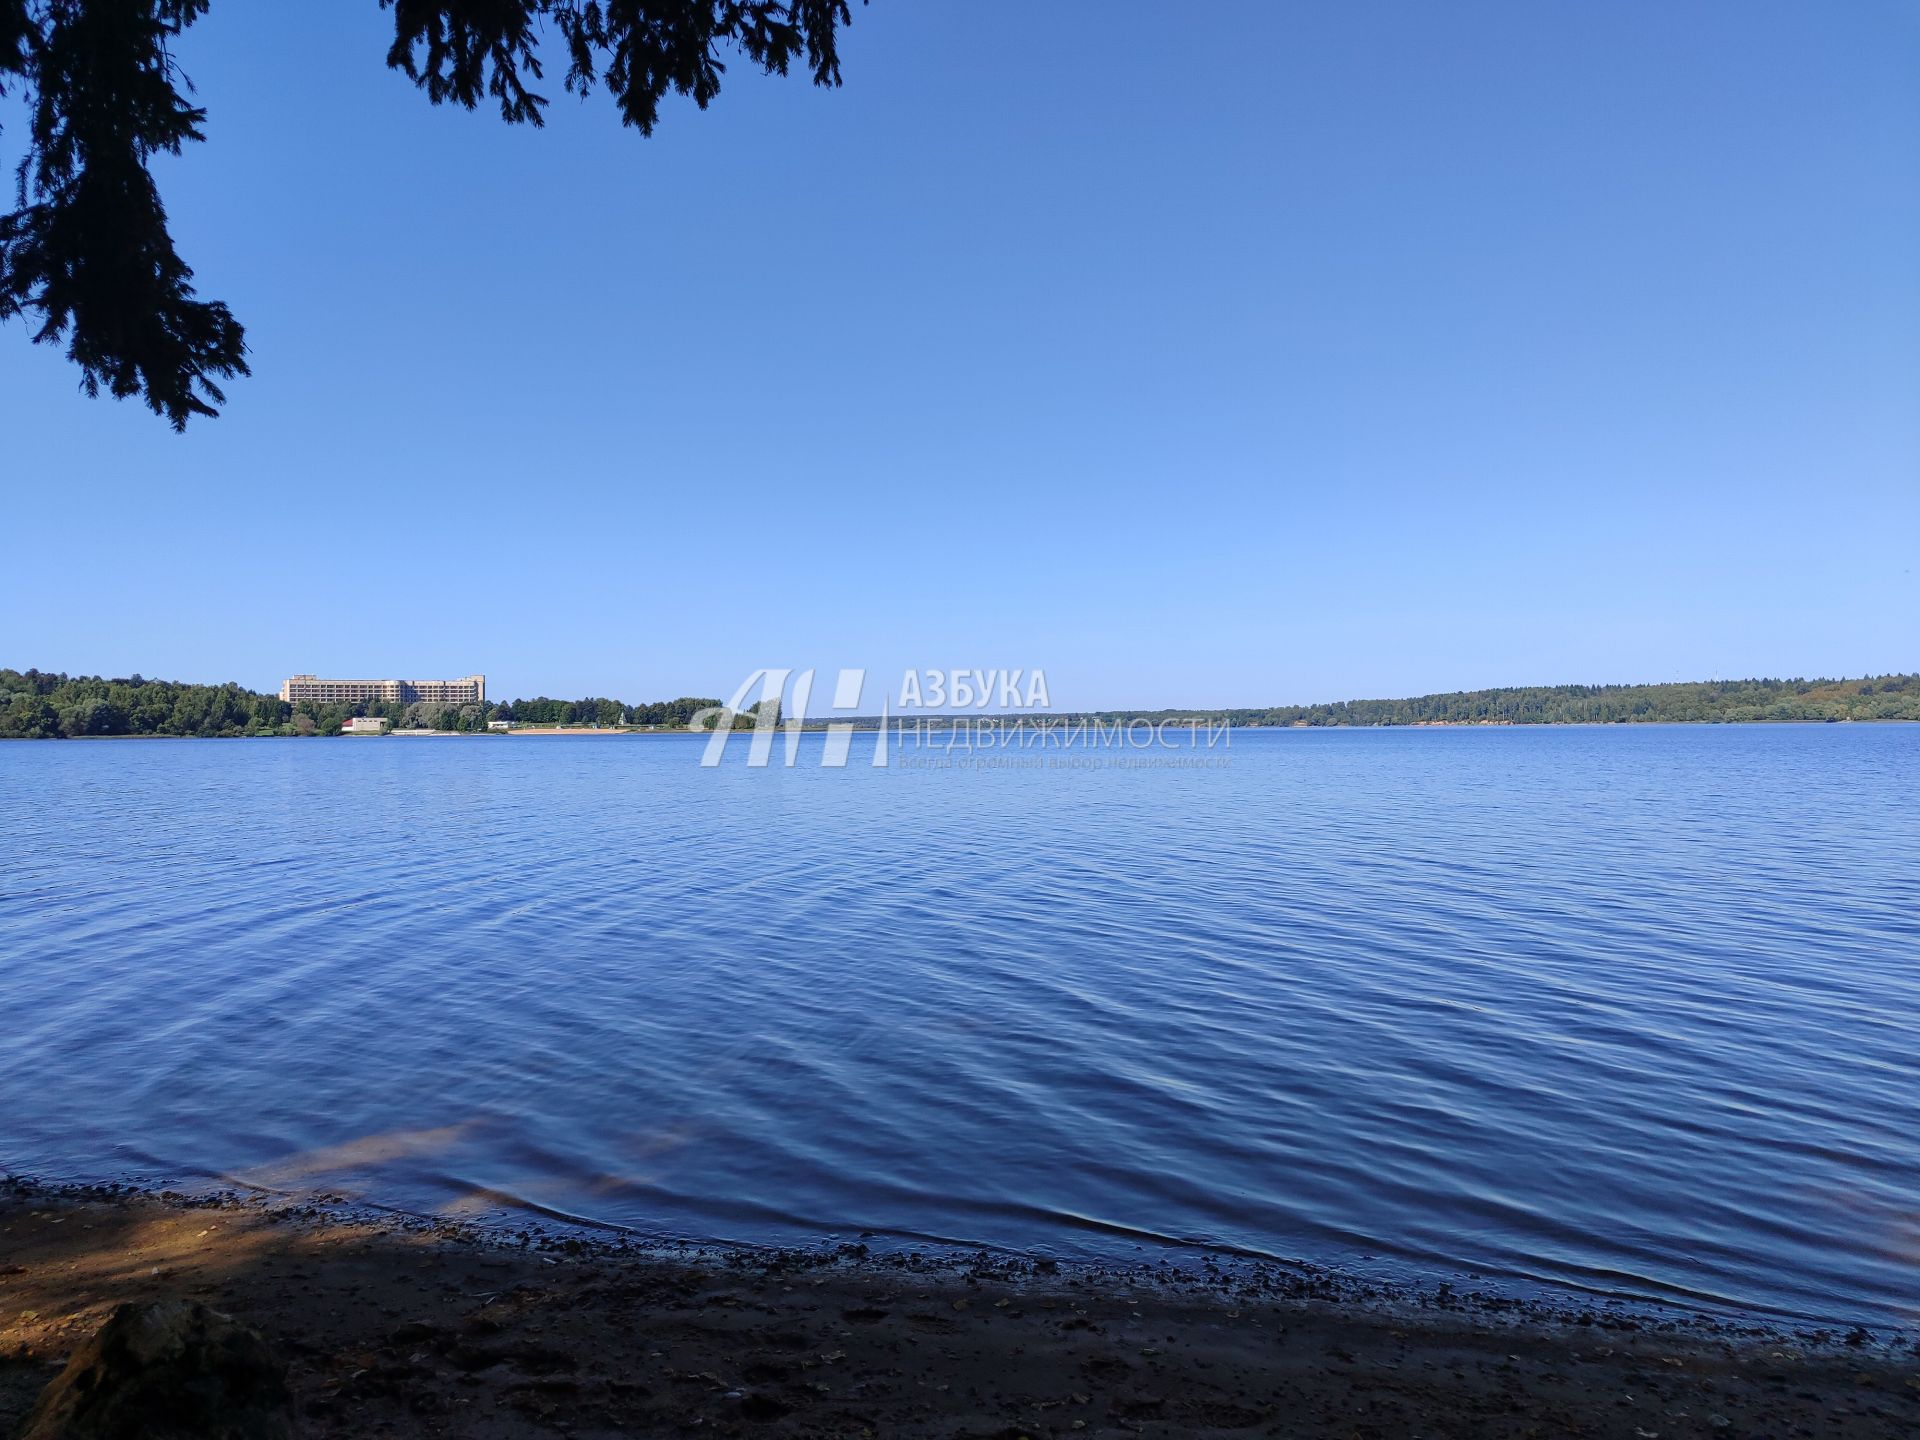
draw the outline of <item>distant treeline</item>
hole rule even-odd
[[[482,732],[494,719],[537,725],[632,725],[687,729],[697,712],[720,707],[716,699],[689,697],[635,705],[601,696],[569,701],[544,697],[485,705],[289,703],[236,685],[189,685],[134,676],[119,679],[0,669],[0,738],[48,738],[112,735],[231,737],[267,735],[337,735],[354,716],[383,716],[397,728]],[[1920,720],[1920,674],[1893,674],[1855,679],[1762,679],[1645,685],[1559,686],[1495,689],[1390,700],[1359,700],[1317,705],[1209,710],[1107,711],[1090,717],[1104,720],[1198,718],[1240,726],[1391,726],[1395,725]]]
[[[536,697],[498,705],[495,718],[536,725],[632,725],[686,728],[697,711],[719,707],[721,703],[718,699],[689,697],[632,705],[615,699],[594,697],[573,701]]]
[[[1404,699],[1358,700],[1303,706],[1138,712],[1102,712],[1101,719],[1201,717],[1238,726],[1397,726],[1434,724],[1709,723],[1784,721],[1920,720],[1920,674],[1893,674],[1852,679],[1754,679],[1639,685],[1572,685],[1504,688],[1430,695]]]
[[[484,731],[493,719],[545,725],[649,725],[686,729],[698,711],[719,706],[718,700],[692,697],[635,705],[598,697],[572,701],[543,698],[479,705],[284,702],[275,695],[248,690],[235,684],[193,685],[133,676],[114,679],[29,670],[0,669],[0,738],[52,738],[94,736],[223,737],[337,735],[350,718],[369,716],[385,718],[396,728],[465,732]]]

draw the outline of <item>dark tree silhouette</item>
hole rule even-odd
[[[0,0],[0,95],[22,86],[28,102],[28,148],[18,172],[16,209],[0,218],[0,319],[25,318],[36,342],[64,342],[88,395],[140,396],[179,431],[193,415],[214,416],[226,398],[219,382],[248,372],[243,328],[223,303],[197,300],[190,269],[175,250],[148,160],[201,138],[206,112],[183,97],[193,90],[173,58],[173,42],[207,10],[208,0]],[[543,124],[541,38],[550,23],[565,62],[564,89],[582,95],[604,84],[625,123],[650,135],[669,90],[704,108],[718,95],[729,51],[770,73],[784,75],[801,59],[819,86],[839,85],[837,30],[850,22],[849,0],[378,0],[394,13],[395,35],[386,63],[412,78],[434,104],[452,101],[471,109],[490,96],[508,123]]]

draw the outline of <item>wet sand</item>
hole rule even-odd
[[[1920,1352],[1910,1337],[1800,1333],[1438,1297],[1418,1306],[1336,1291],[1327,1281],[1287,1274],[1056,1269],[988,1256],[937,1260],[840,1250],[716,1252],[678,1257],[417,1221],[346,1218],[310,1206],[46,1190],[13,1182],[0,1187],[0,1434],[11,1430],[70,1351],[119,1301],[194,1298],[257,1326],[287,1360],[306,1437],[702,1435],[1011,1437],[1133,1435],[1399,1437],[1911,1437],[1920,1434]]]

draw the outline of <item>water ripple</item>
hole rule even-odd
[[[1240,734],[1218,770],[700,770],[690,740],[0,744],[0,1005],[0,1164],[60,1178],[204,1178],[472,1217],[522,1211],[655,1234],[785,1242],[868,1230],[909,1243],[978,1242],[1090,1255],[1172,1243],[1385,1273],[1562,1287],[1807,1317],[1913,1323],[1920,1267],[1920,727],[1777,727]]]

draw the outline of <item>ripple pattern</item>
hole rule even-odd
[[[1568,1288],[1805,1318],[1910,1323],[1920,1318],[1920,726],[1241,732],[1219,769],[988,769],[699,769],[698,742],[677,738],[0,744],[0,1165],[63,1179],[224,1180],[488,1218],[518,1209],[678,1237],[789,1241],[854,1232],[1094,1255],[1181,1244],[1393,1275]]]

